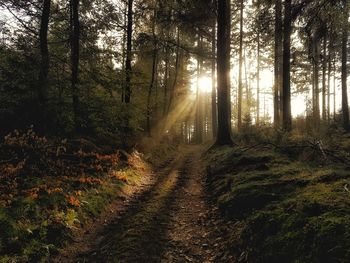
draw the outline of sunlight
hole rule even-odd
[[[195,105],[191,99],[187,98],[187,99],[182,100],[182,102],[177,104],[176,105],[168,114],[168,115],[163,118],[156,126],[153,130],[153,133],[159,135],[159,134],[163,135],[164,133],[168,134],[169,133],[165,131],[170,131],[178,121],[181,121],[187,118],[193,111],[194,113],[194,105]],[[162,139],[162,135],[157,138]]]
[[[306,108],[305,95],[303,94],[299,94],[295,96],[292,96],[291,101],[292,116],[295,117],[301,116],[305,116],[306,112]]]
[[[263,91],[264,90],[271,89],[271,92],[274,84],[274,77],[273,72],[269,69],[262,69],[260,73],[260,85]],[[254,81],[256,81],[255,79]]]
[[[191,82],[191,92],[194,94],[196,94],[197,90],[197,81],[198,81],[199,87],[200,92],[203,93],[211,93],[212,91],[212,81],[211,77],[205,76],[203,76],[199,78],[199,80],[197,80],[197,77],[193,78]]]
[[[204,76],[199,79],[199,88],[202,93],[211,93],[212,91],[212,80],[211,78],[207,76]]]

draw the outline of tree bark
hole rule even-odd
[[[328,55],[327,57],[328,61],[328,68],[327,75],[328,73],[327,79],[328,77],[327,90],[327,118],[329,124],[330,122],[330,110],[331,90],[331,77],[332,65],[331,60],[333,45],[331,36],[329,40]]]
[[[156,9],[155,7],[154,12],[153,22],[152,29],[153,45],[152,64],[152,68],[151,79],[148,91],[147,102],[147,132],[149,137],[151,137],[151,117],[152,113],[151,104],[152,93],[154,88],[155,77],[157,73],[157,40],[155,32],[156,20]]]
[[[217,52],[217,73],[218,85],[217,92],[218,121],[218,130],[216,144],[219,145],[228,145],[232,144],[231,134],[230,97],[230,44],[231,40],[230,36],[231,30],[231,13],[230,0],[218,0],[218,15]]]
[[[350,131],[349,122],[348,96],[347,93],[347,59],[348,37],[348,9],[347,11],[348,6],[346,0],[344,0],[344,5],[345,15],[343,23],[342,36],[342,45],[341,72],[342,94],[342,107],[343,127],[347,133]]]
[[[168,107],[167,112],[169,113],[171,109],[173,102],[175,94],[175,92],[177,84],[179,70],[180,54],[180,29],[178,26],[177,31],[176,43],[175,66],[175,70],[173,84],[171,90]]]
[[[250,87],[251,89],[250,81],[250,77],[248,77],[248,72],[250,72],[250,67],[247,66],[247,62],[246,49],[244,49],[243,54],[244,73],[245,87],[245,92],[246,90],[245,96],[246,94],[246,100],[245,107],[243,107],[242,111],[242,118],[246,117],[245,116],[245,114],[249,113],[250,116],[251,103],[250,98]],[[243,111],[245,110],[246,112]],[[243,106],[243,104],[241,105]],[[243,123],[243,120],[242,121]]]
[[[133,25],[133,0],[128,0],[128,4],[127,25],[127,45],[126,54],[125,71],[126,75],[124,101],[126,103],[130,103],[131,99],[132,87],[131,89],[132,69],[132,64],[131,66],[132,60],[132,45]]]
[[[39,36],[40,40],[40,48],[41,60],[39,76],[38,95],[39,102],[40,106],[40,110],[43,117],[42,121],[44,126],[46,123],[46,109],[47,91],[49,87],[48,79],[48,75],[50,64],[49,58],[48,41],[48,31],[50,15],[51,0],[44,0],[43,4],[41,20]]]
[[[326,104],[326,96],[327,88],[326,84],[327,70],[327,35],[325,32],[323,39],[323,51],[322,70],[322,120],[325,121],[326,121],[327,117]]]
[[[317,129],[319,127],[320,115],[319,92],[320,94],[319,85],[319,66],[320,48],[319,46],[317,34],[314,37],[313,42],[314,56],[313,54],[314,59],[313,68],[314,88],[314,99],[313,112],[314,124]]]
[[[123,25],[125,29],[123,32],[122,47],[122,71],[125,72],[126,72],[126,51],[127,33],[127,29],[126,31],[127,25],[127,21],[128,7],[128,3],[126,2],[124,2],[124,8],[123,13],[124,21]],[[124,102],[125,102],[125,85],[122,85],[121,96],[121,101]]]
[[[333,118],[335,122],[336,120],[336,74],[337,70],[336,65],[336,60],[334,57],[333,66]]]
[[[243,85],[242,80],[243,60],[243,20],[244,4],[244,0],[240,0],[240,25],[239,44],[239,67],[238,86],[238,130],[241,130],[242,124],[242,109]]]
[[[257,106],[257,112],[256,117],[257,115],[256,124],[259,125],[260,121],[260,28],[258,25],[257,38],[257,103],[256,108]],[[258,0],[258,13],[260,13],[260,4]]]
[[[201,143],[203,142],[203,110],[202,105],[203,95],[200,88],[200,83],[199,81],[201,76],[202,64],[202,59],[198,54],[197,59],[197,82],[196,103],[196,125],[195,129],[196,133],[196,143],[200,144]],[[201,50],[202,46],[202,38],[199,33],[199,29],[198,32],[198,49]]]
[[[282,81],[282,77],[281,73],[282,69],[283,56],[282,43],[283,39],[282,18],[282,4],[281,0],[275,0],[275,47],[274,45],[275,50],[274,65],[274,122],[276,129],[280,125],[281,99]]]
[[[168,98],[169,74],[169,59],[170,61],[169,54],[169,49],[168,44],[165,49],[165,70],[163,84],[163,91],[164,89],[163,96],[163,102],[164,100],[163,109],[163,116],[165,117],[167,113],[168,103]]]
[[[291,131],[292,127],[291,104],[291,100],[290,77],[290,67],[291,69],[290,60],[291,56],[290,52],[291,46],[292,19],[292,9],[291,0],[285,0],[284,22],[283,35],[284,36],[283,43],[283,99],[282,97],[283,105],[283,129],[286,131]]]
[[[216,71],[216,20],[214,23],[212,34],[212,66],[211,70],[212,80],[212,92],[211,96],[212,116],[212,128],[213,138],[215,139],[217,135],[217,98],[216,79],[215,73]]]
[[[79,9],[80,4],[79,0],[71,0],[71,58],[71,84],[73,104],[74,122],[76,131],[79,131],[81,129],[79,111],[80,104],[79,97],[78,80],[79,82],[79,70],[80,48],[80,32]]]

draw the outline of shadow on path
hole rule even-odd
[[[128,209],[123,213],[113,222],[105,227],[99,235],[97,242],[98,246],[88,253],[79,255],[73,262],[131,262],[135,263],[140,262],[160,262],[162,259],[163,252],[167,243],[169,226],[172,207],[179,191],[186,183],[188,178],[186,175],[189,160],[190,162],[189,152],[182,157],[179,157],[160,173],[158,181],[146,192],[131,203]]]

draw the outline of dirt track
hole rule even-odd
[[[154,181],[146,181],[138,190],[140,194],[134,195],[121,211],[109,214],[106,219],[97,221],[96,226],[79,240],[71,248],[64,251],[59,259],[60,262],[159,262],[233,262],[228,259],[224,261],[223,236],[220,229],[221,224],[216,210],[206,201],[204,189],[204,168],[200,160],[201,148],[184,148],[182,153],[175,159],[155,172]]]

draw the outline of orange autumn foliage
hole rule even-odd
[[[88,184],[92,185],[97,184],[102,184],[103,182],[102,180],[98,178],[88,177],[81,177],[78,179],[78,183],[79,182],[82,184]]]
[[[67,203],[72,206],[79,207],[81,206],[81,203],[79,199],[73,195],[67,195],[66,198]]]
[[[60,140],[53,138],[50,139],[37,135],[32,128],[25,132],[20,132],[17,130],[7,135],[4,139],[4,143],[0,145],[0,156],[3,161],[0,164],[0,205],[5,207],[10,205],[16,198],[24,196],[36,202],[46,202],[50,195],[55,195],[55,199],[60,200],[53,205],[63,208],[67,205],[77,207],[81,206],[80,198],[91,188],[95,188],[98,194],[97,186],[104,184],[112,179],[127,183],[129,175],[125,172],[116,170],[120,162],[120,153],[104,154],[100,153],[98,147],[92,148],[84,147],[84,141],[74,140],[70,141],[66,139]],[[130,166],[142,170],[142,165],[141,154],[135,151],[130,157],[127,163]],[[94,149],[92,152],[85,149]]]

